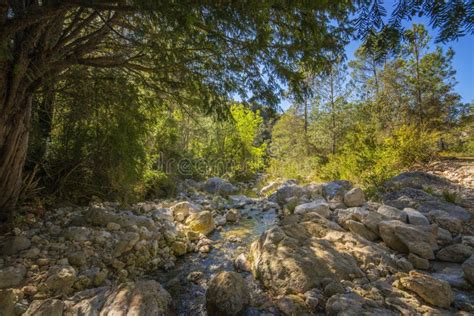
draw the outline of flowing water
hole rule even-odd
[[[225,225],[221,231],[216,230],[207,237],[213,241],[212,249],[208,254],[196,253],[191,253],[179,258],[174,268],[167,271],[158,271],[157,279],[169,292],[173,298],[177,315],[207,315],[205,307],[205,294],[208,282],[216,272],[225,271],[234,271],[233,260],[238,254],[247,252],[251,243],[255,240],[266,230],[276,224],[277,218],[275,211],[263,212],[259,209],[241,209],[242,218],[238,223]],[[271,300],[261,289],[250,273],[242,273],[251,291],[252,306],[259,306],[259,309],[272,309]],[[195,282],[189,281],[187,278],[190,273],[195,271],[202,272],[202,278]],[[244,314],[249,315],[261,315],[257,308],[247,310]]]

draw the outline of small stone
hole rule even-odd
[[[305,293],[304,292],[305,299],[306,297],[305,302],[312,312],[315,312],[317,309],[320,303],[323,298],[322,294],[320,293],[318,289],[315,288],[315,289],[310,290]]]
[[[173,242],[172,246],[171,246],[173,251],[176,256],[181,256],[185,254],[186,254],[187,250],[186,244],[182,242],[178,241],[174,241],[176,242]]]
[[[90,229],[86,227],[69,227],[65,230],[64,235],[64,237],[69,240],[76,241],[86,241],[88,240],[91,233]]]
[[[328,297],[330,297],[336,294],[341,294],[345,292],[345,288],[344,287],[341,283],[337,282],[330,282],[329,284],[325,286],[324,291],[324,295]]]
[[[234,266],[237,271],[245,271],[249,272],[250,270],[249,264],[246,256],[244,253],[240,253],[234,260]]]
[[[68,259],[68,261],[71,265],[79,267],[86,265],[87,262],[85,253],[81,251],[77,251],[79,252],[74,252],[69,254]]]
[[[28,250],[27,250],[25,254],[24,255],[25,258],[33,258],[37,257],[40,253],[40,249],[36,248],[32,248]]]
[[[411,271],[408,277],[402,277],[400,280],[400,284],[405,288],[416,293],[418,295],[425,301],[433,305],[445,308],[448,308],[454,300],[454,295],[448,282],[436,279],[426,274],[423,274],[415,271]]]
[[[240,217],[240,212],[236,209],[231,209],[226,213],[225,217],[227,222],[234,222],[234,223],[239,221]]]
[[[48,264],[49,264],[50,260],[47,258],[40,258],[37,260],[37,264],[40,266],[44,266]]]
[[[109,230],[112,231],[116,231],[120,230],[121,226],[122,225],[113,222],[109,222],[111,223],[108,223],[106,227],[108,231]]]
[[[190,272],[187,276],[187,280],[190,282],[197,283],[202,279],[203,275],[203,273],[199,271],[192,271],[194,272]]]

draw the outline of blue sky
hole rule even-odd
[[[455,90],[461,97],[462,102],[469,102],[474,101],[474,34],[465,35],[457,40],[442,44],[435,44],[434,41],[438,31],[432,29],[429,25],[429,20],[425,17],[416,17],[410,21],[406,21],[403,23],[406,28],[408,28],[414,23],[424,24],[428,30],[432,40],[430,47],[432,51],[437,45],[442,46],[445,51],[450,47],[454,50],[455,54],[453,58],[453,67],[456,71],[456,77],[457,85],[455,86]],[[359,41],[351,41],[346,47],[346,53],[348,60],[353,59],[355,50],[360,46],[361,42]],[[385,7],[387,10],[387,16],[390,16],[395,2],[390,0],[385,2]],[[283,110],[287,110],[290,105],[289,100],[283,100],[280,105]]]

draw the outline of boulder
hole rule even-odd
[[[215,223],[211,213],[208,211],[201,211],[203,212],[196,213],[192,213],[186,220],[186,225],[193,231],[207,235],[212,232],[215,228]]]
[[[470,283],[474,285],[474,255],[472,255],[462,264],[462,268],[464,275],[465,279],[469,281]]]
[[[385,244],[389,247],[400,252],[406,253],[410,252],[428,260],[434,259],[434,254],[433,250],[437,249],[436,237],[437,233],[437,229],[436,225],[424,226],[418,226],[406,224],[400,221],[394,220],[386,221],[380,222],[379,227],[380,235]]]
[[[228,196],[237,192],[238,188],[233,185],[229,182],[223,179],[216,177],[212,177],[214,178],[210,178],[203,184],[202,189],[207,192],[211,194],[218,194],[222,196]]]
[[[250,302],[249,290],[243,278],[237,272],[223,271],[217,274],[210,280],[208,288],[206,292],[206,307],[209,315],[238,315]]]
[[[322,200],[318,200],[308,203],[300,204],[295,207],[294,212],[296,214],[304,214],[309,212],[313,212],[318,214],[326,218],[328,218],[330,215],[329,205],[327,204],[325,200],[321,199]]]
[[[451,233],[447,230],[440,227],[438,227],[437,239],[437,243],[440,245],[446,245],[451,243],[453,238],[452,237]]]
[[[304,195],[305,191],[303,187],[296,185],[286,185],[281,187],[277,190],[275,194],[276,198],[276,202],[281,205],[285,205],[288,201],[290,199],[298,199]]]
[[[430,223],[428,219],[428,218],[418,211],[412,208],[405,208],[404,207],[403,212],[407,214],[408,219],[408,223],[412,225],[429,225]]]
[[[337,200],[343,201],[345,192],[351,189],[352,185],[349,181],[345,180],[336,180],[338,181],[327,182],[329,183],[324,183],[322,187],[322,192],[323,196],[329,201],[330,200],[338,199]]]
[[[174,241],[171,247],[173,251],[173,253],[177,256],[181,256],[185,254],[186,254],[187,248],[186,244],[184,242],[178,241]]]
[[[15,289],[2,289],[4,290],[0,290],[0,315],[4,315],[6,316],[18,314],[19,313],[15,313],[15,304],[23,299],[23,292],[19,290]]]
[[[171,207],[170,209],[172,213],[175,220],[179,222],[183,222],[191,213],[193,213],[201,211],[201,207],[195,204],[185,201],[184,202],[180,202]]]
[[[350,292],[351,293],[333,295],[333,296],[329,298],[326,304],[325,311],[328,316],[345,315],[380,315],[391,316],[400,315],[388,308],[382,306],[373,300],[364,297],[354,292]]]
[[[430,264],[428,260],[420,257],[414,254],[410,253],[408,256],[408,260],[413,264],[414,268],[424,270],[428,270],[430,266]]]
[[[344,247],[344,237],[351,238],[339,226],[319,216],[300,223],[295,223],[273,228],[262,234],[259,239],[252,244],[248,259],[253,274],[264,286],[279,294],[292,293],[303,293],[321,284],[325,278],[330,278],[336,280],[349,280],[364,277],[364,273],[360,269],[354,256],[363,256],[364,251],[360,251],[356,240],[351,239],[351,243],[357,243],[349,249]],[[336,233],[333,240],[325,240],[325,236],[332,232]]]
[[[457,217],[452,216],[447,212],[440,210],[434,210],[428,213],[428,217],[435,223],[439,225],[439,227],[443,228],[456,235],[462,233],[464,221],[461,219]]]
[[[344,194],[344,204],[349,207],[354,207],[363,205],[365,201],[365,196],[363,191],[359,188],[353,188]]]
[[[11,266],[6,268],[0,269],[0,289],[8,288],[18,286],[16,285],[22,284],[21,283],[25,277],[26,273],[26,269],[22,266],[19,266],[15,267]]]
[[[454,295],[448,282],[436,279],[426,274],[420,273],[415,271],[411,271],[407,277],[402,277],[400,280],[400,284],[402,287],[415,293],[428,303],[437,306],[444,308],[448,308],[454,300]]]
[[[6,239],[3,243],[0,248],[0,253],[3,255],[12,255],[24,250],[28,249],[31,245],[31,241],[26,237],[21,235],[19,236],[15,236],[7,238]]]
[[[140,240],[140,236],[138,233],[134,232],[128,232],[121,234],[120,238],[114,249],[113,254],[114,257],[117,257],[128,251],[132,250],[135,245]]]
[[[346,221],[346,226],[351,232],[360,236],[370,241],[374,241],[378,239],[378,235],[373,232],[369,229],[363,224],[359,222],[353,220],[350,220]]]
[[[284,315],[290,316],[297,315],[308,315],[308,312],[306,306],[305,300],[300,296],[296,295],[291,295],[291,294],[283,297],[279,299],[276,303],[277,306],[280,312]]]
[[[239,211],[236,209],[230,209],[226,214],[225,216],[226,222],[232,222],[234,223],[239,221],[241,215]]]
[[[262,188],[259,192],[259,196],[267,196],[275,191],[281,184],[282,183],[278,181],[275,181],[271,182]]]
[[[403,211],[394,207],[387,205],[381,205],[377,210],[378,213],[383,215],[387,218],[393,220],[398,220],[402,222],[407,222],[407,214]]]
[[[450,262],[461,263],[468,259],[472,254],[472,250],[469,246],[462,244],[454,244],[445,247],[438,251],[439,252],[435,255],[438,260]]]

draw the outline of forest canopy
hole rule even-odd
[[[454,74],[451,66],[452,52],[427,47],[427,32],[420,24],[404,30],[401,22],[415,15],[427,15],[439,41],[448,41],[472,32],[474,12],[471,1],[398,1],[392,15],[387,16],[382,1],[96,1],[75,0],[53,1],[11,1],[0,3],[0,219],[11,219],[18,201],[38,200],[38,196],[84,202],[96,197],[127,201],[148,197],[173,194],[176,177],[206,177],[217,173],[240,182],[268,169],[276,176],[308,176],[317,172],[324,177],[349,177],[348,170],[360,170],[360,181],[368,185],[377,183],[392,172],[425,157],[433,147],[437,132],[472,124],[472,106],[460,104],[459,96],[453,92]],[[355,37],[365,40],[354,61],[347,65],[344,56],[344,46]],[[277,106],[284,95],[294,99],[293,109],[279,118]],[[463,151],[472,150],[472,143],[454,137],[451,147]],[[385,161],[400,149],[402,161]],[[188,161],[192,167],[183,173],[178,161]],[[226,167],[219,169],[208,167],[218,160]],[[352,77],[349,88],[345,87],[348,68]],[[424,132],[426,144],[416,142]]]

